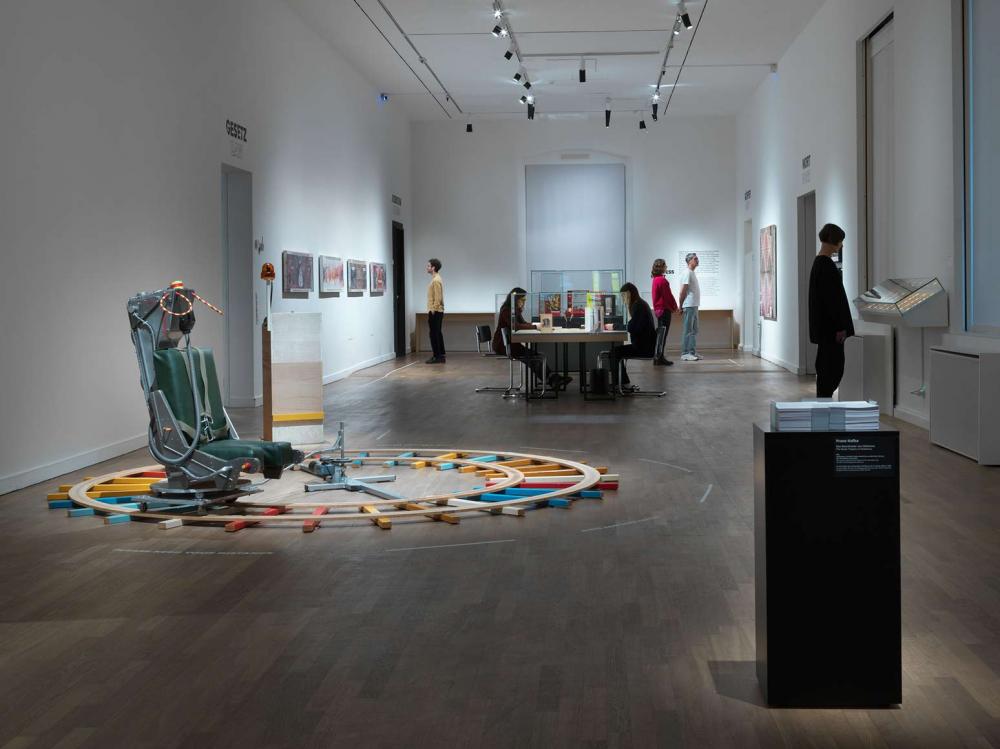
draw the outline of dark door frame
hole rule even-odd
[[[393,291],[394,344],[396,358],[406,356],[409,351],[409,347],[406,340],[405,271],[405,239],[403,223],[396,221],[392,221],[392,257]]]

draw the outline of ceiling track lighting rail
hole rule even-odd
[[[465,114],[459,104],[450,93],[426,59],[415,46],[410,37],[403,29],[393,15],[381,0],[377,0],[378,4],[417,57],[419,61],[427,70],[441,89],[445,97],[445,101],[451,103],[460,114]],[[449,119],[453,118],[451,113],[441,102],[438,97],[427,85],[412,66],[403,56],[365,9],[361,5],[359,0],[354,0],[355,4],[361,11],[390,47],[432,97]]]
[[[533,87],[524,63],[524,58],[521,53],[512,27],[500,0],[493,0],[492,6],[493,10],[494,25],[492,32],[495,37],[509,39],[508,46],[504,56],[506,60],[516,59],[519,67],[513,77],[513,81],[521,84],[528,92]],[[535,100],[532,94],[521,95],[520,102],[527,105],[527,115],[529,120],[533,120],[535,115]],[[581,72],[581,80],[584,80],[585,73]]]
[[[704,0],[704,4],[699,15],[683,58],[677,72],[674,82],[670,87],[670,93],[664,106],[663,111],[664,116],[667,114],[671,101],[693,45],[710,0]],[[673,34],[671,34],[660,70],[655,92],[658,94],[666,71],[666,65],[670,50],[673,46]],[[686,21],[682,18],[682,14],[687,16],[685,4],[682,0],[675,25],[680,24],[690,29],[690,17]]]

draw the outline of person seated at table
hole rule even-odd
[[[630,318],[627,327],[631,343],[612,348],[609,356],[612,378],[616,379],[618,375],[618,365],[620,361],[630,358],[653,358],[656,339],[656,325],[652,311],[648,303],[642,299],[636,286],[630,281],[622,286],[620,291],[624,305],[629,311]],[[621,385],[623,390],[632,389],[626,367],[622,362],[621,375]]]
[[[500,309],[492,342],[493,353],[506,356],[502,334],[503,329],[507,331],[511,358],[524,362],[533,373],[537,382],[543,379],[543,368],[541,360],[532,356],[531,352],[525,345],[511,340],[513,332],[519,330],[535,330],[534,326],[523,318],[523,311],[527,298],[527,293],[523,288],[515,287],[509,293]],[[549,388],[561,387],[572,381],[572,377],[564,377],[556,372],[548,372],[547,383]],[[511,298],[515,300],[516,310],[514,314],[511,313]]]

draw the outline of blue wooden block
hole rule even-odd
[[[573,498],[596,499],[603,499],[603,490],[584,490],[573,496]]]
[[[572,502],[568,499],[562,498],[554,498],[549,500],[548,499],[549,506],[563,508],[567,508],[571,507]]]
[[[118,503],[118,507],[125,509],[133,509],[137,510],[140,509],[140,505],[137,503]]]
[[[485,463],[492,462],[497,462],[499,458],[495,455],[487,455],[483,456],[480,456],[470,459],[470,462],[481,462]]]
[[[68,500],[49,500],[48,505],[49,509],[65,509],[74,507],[74,501],[66,499]]]
[[[456,465],[453,463],[447,462],[449,463],[444,463],[438,464],[438,470],[441,471],[451,470],[456,468]]]
[[[552,489],[541,488],[537,489],[525,488],[510,488],[505,490],[505,493],[514,496],[520,496],[527,497],[540,495],[549,493],[553,491]]]
[[[107,515],[104,519],[105,524],[117,524],[126,523],[130,522],[130,516],[127,514],[115,514],[111,515]]]
[[[67,513],[67,517],[74,517],[95,516],[95,511],[91,508],[76,508],[72,509],[69,509]]]
[[[398,454],[397,459],[392,459],[385,461],[383,465],[392,467],[399,465],[398,458],[411,458],[415,457],[415,452],[409,451]]]
[[[488,493],[486,494],[480,495],[476,498],[480,501],[489,502],[500,502],[512,500],[512,497],[503,494],[493,493]]]

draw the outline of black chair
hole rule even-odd
[[[653,350],[653,354],[646,356],[633,356],[623,357],[618,360],[617,385],[616,384],[618,394],[625,396],[639,396],[662,397],[666,395],[666,391],[643,391],[638,388],[626,391],[622,386],[622,379],[625,360],[644,360],[653,361],[657,351],[662,352],[664,346],[667,333],[667,329],[664,325],[657,328],[656,340]],[[600,353],[599,357],[609,357],[611,352],[605,351]]]
[[[511,398],[523,396],[530,399],[534,399],[550,397],[557,397],[557,391],[553,390],[551,396],[546,396],[548,373],[547,356],[536,352],[531,352],[520,358],[513,357],[510,339],[510,331],[506,328],[501,328],[502,339],[505,351],[513,367],[513,362],[518,362],[522,365],[521,376],[521,386],[517,388],[518,392],[510,392],[504,393],[503,398]],[[524,388],[524,392],[519,392],[526,382],[526,377],[531,376],[526,373],[529,363],[535,361],[541,362],[542,366],[541,391],[537,393],[533,392],[532,388]]]
[[[497,357],[502,356],[492,350],[492,332],[489,325],[478,325],[475,328],[477,350],[480,355],[486,357]],[[484,343],[486,346],[486,350],[483,349]]]

